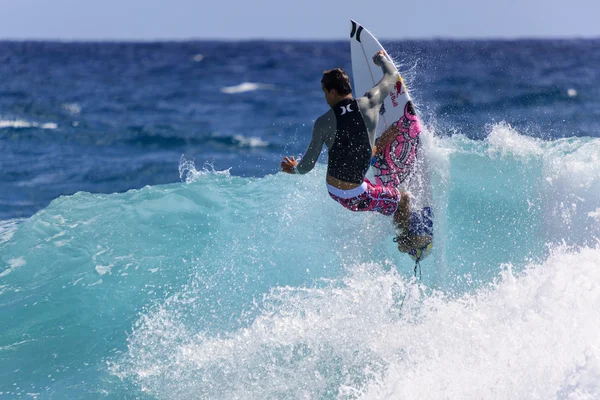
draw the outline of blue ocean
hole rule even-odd
[[[404,77],[423,121],[424,150],[429,160],[436,220],[434,250],[415,277],[413,261],[394,247],[392,220],[376,213],[350,213],[329,198],[324,180],[327,167],[322,162],[309,174],[294,177],[280,172],[279,161],[286,155],[301,156],[310,140],[312,123],[328,109],[319,83],[324,70],[340,66],[350,72],[350,42],[206,41],[139,43],[0,42],[0,399],[600,399],[600,40],[382,41]]]

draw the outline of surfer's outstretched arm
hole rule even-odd
[[[385,99],[389,94],[398,80],[399,75],[391,61],[388,58],[383,50],[380,50],[374,55],[373,59],[374,63],[382,68],[384,75],[377,85],[373,87],[370,91],[366,93],[366,96],[369,100],[370,107],[378,107]]]
[[[304,174],[310,172],[314,167],[322,149],[323,144],[325,141],[325,137],[330,129],[325,115],[316,119],[313,129],[311,141],[304,155],[298,163],[293,156],[291,158],[285,157],[281,163],[282,171],[291,174]]]

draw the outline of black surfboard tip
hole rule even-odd
[[[362,31],[364,28],[359,24],[355,21],[351,19],[351,29],[350,38],[354,38],[356,34],[356,39],[359,43],[361,41],[360,39],[360,35]]]

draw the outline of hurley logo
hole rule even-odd
[[[348,112],[349,113],[354,111],[350,108],[351,106],[351,104],[346,105],[348,106],[340,106],[342,110],[341,115],[343,115]]]

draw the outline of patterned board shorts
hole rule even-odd
[[[329,193],[332,198],[348,210],[355,211],[375,211],[387,216],[393,215],[397,208],[398,203],[401,197],[400,191],[394,187],[376,186],[371,183],[367,178],[362,185],[352,190],[341,190],[328,185]]]

